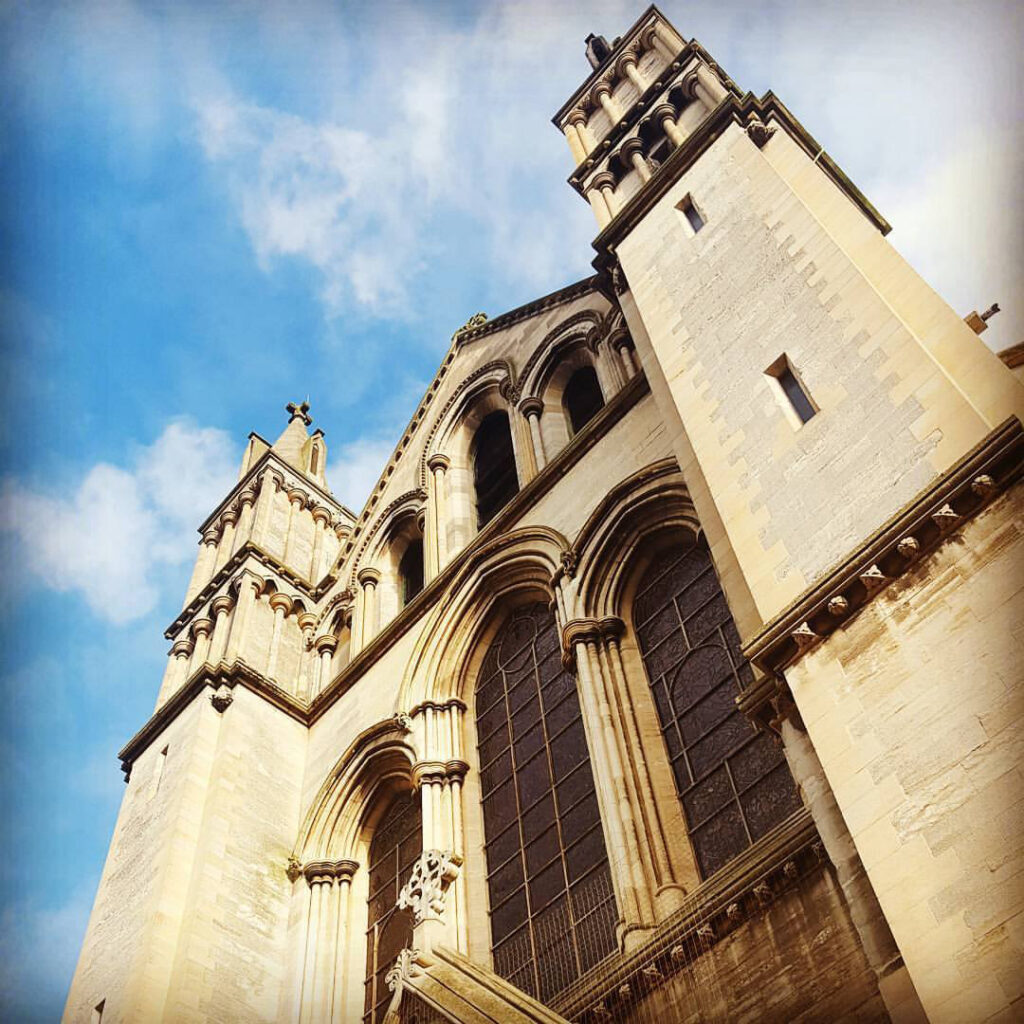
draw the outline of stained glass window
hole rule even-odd
[[[574,676],[563,669],[557,624],[549,608],[543,603],[518,609],[505,624],[487,653],[476,687],[476,716],[483,802],[494,969],[500,975],[541,1001],[547,1001],[616,949],[615,930],[618,917]]]
[[[399,891],[408,879],[412,868],[422,851],[422,840],[420,804],[415,794],[404,793],[396,796],[376,828],[370,848],[367,948],[363,1021],[367,1024],[379,1024],[384,1018],[391,995],[385,983],[385,976],[402,949],[411,946],[413,925],[408,914],[394,910]]]
[[[702,877],[709,876],[801,806],[779,742],[772,736],[755,730],[734,704],[740,689],[752,680],[752,670],[741,654],[739,638],[709,554],[702,544],[672,549],[654,561],[644,573],[634,605],[634,623],[667,750]]]

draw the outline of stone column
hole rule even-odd
[[[695,80],[692,85],[693,94],[697,96],[709,111],[714,109],[728,95],[728,91],[714,72],[702,62],[698,62],[695,73]]]
[[[235,604],[234,599],[228,595],[219,595],[211,604],[211,610],[215,616],[215,620],[209,660],[214,665],[219,664],[224,657],[227,645],[229,624],[228,617]]]
[[[239,499],[240,517],[233,544],[233,551],[237,551],[243,544],[252,538],[254,514],[254,506],[256,499],[256,495],[254,491],[247,489],[240,494]]]
[[[309,576],[312,583],[317,583],[323,575],[323,569],[322,565],[325,539],[331,518],[331,512],[324,506],[318,505],[313,509],[312,514],[315,529]]]
[[[579,132],[578,122],[571,120],[567,120],[563,127],[563,132],[568,142],[575,165],[581,164],[586,158],[588,154]]]
[[[351,880],[359,865],[353,860],[309,862],[302,870],[309,887],[310,897],[302,987],[300,1017],[301,1024],[323,1024],[341,1019],[344,995],[342,982],[344,977],[338,966],[344,938],[344,927],[347,920]]]
[[[297,528],[296,520],[308,501],[308,497],[304,491],[299,488],[290,488],[287,493],[290,505],[285,538],[285,545],[283,561],[290,568],[296,568],[294,560],[295,536]]]
[[[636,361],[636,354],[629,335],[623,331],[613,336],[610,340],[610,344],[619,357],[622,366],[627,380],[632,379],[638,373],[638,367]]]
[[[525,399],[520,403],[519,408],[527,420],[529,427],[536,467],[538,471],[545,467],[547,460],[540,425],[540,417],[544,408],[543,401],[537,397],[530,397]]]
[[[600,652],[602,669],[609,681],[621,725],[619,732],[626,744],[628,760],[631,764],[636,777],[638,812],[649,840],[648,846],[653,864],[655,890],[659,891],[665,887],[677,885],[668,852],[668,845],[642,743],[640,727],[629,689],[619,640],[625,631],[625,625],[619,620],[605,620],[602,624],[604,643]]]
[[[649,84],[638,70],[638,54],[632,50],[626,50],[619,58],[616,64],[616,74],[626,78],[637,88],[639,95],[643,95]]]
[[[643,182],[650,181],[651,171],[643,151],[643,142],[637,137],[632,137],[624,142],[620,149],[621,158],[623,163],[629,162],[637,172]]]
[[[332,634],[323,634],[314,640],[314,645],[319,661],[319,668],[314,689],[310,698],[317,696],[330,684],[332,677],[332,658],[337,646],[337,637]]]
[[[613,218],[619,212],[619,203],[614,191],[616,183],[614,176],[609,171],[602,171],[592,179],[591,186],[599,189],[607,205],[610,217]]]
[[[586,190],[586,196],[591,205],[600,229],[604,229],[610,222],[612,218],[612,214],[604,197],[599,188],[592,183]]]
[[[431,545],[434,549],[437,571],[443,569],[448,560],[447,541],[448,512],[447,501],[447,471],[451,465],[448,456],[439,453],[431,456],[427,463],[432,482],[433,530]]]
[[[286,594],[277,591],[269,599],[269,604],[274,614],[273,630],[268,652],[268,657],[265,674],[271,681],[275,679],[280,642],[284,620],[293,608],[293,600]]]
[[[194,621],[191,628],[194,639],[194,648],[189,670],[190,675],[203,665],[209,660],[211,644],[211,637],[214,627],[213,621],[208,618],[202,618]]]
[[[620,895],[620,908],[628,931],[651,921],[653,917],[649,894],[643,876],[640,854],[620,756],[596,654],[597,624],[578,620],[566,626],[564,641],[576,663],[580,703],[591,756],[591,761],[605,832],[609,860]]]
[[[229,559],[233,552],[234,544],[235,529],[239,515],[236,509],[228,509],[221,515],[222,532],[215,565],[215,571],[220,569]]]
[[[185,597],[184,608],[195,597],[212,578],[215,570],[217,556],[219,533],[216,528],[210,528],[203,534],[192,577]]]
[[[657,22],[642,32],[641,39],[645,48],[657,50],[664,58],[669,63],[673,62],[678,52],[674,41],[667,41],[659,30],[665,28]],[[664,35],[670,35],[667,31]]]
[[[313,653],[313,639],[317,617],[313,613],[303,612],[298,617],[297,622],[302,634],[298,687],[298,695],[303,699],[309,699],[311,690],[315,679],[315,657]]]
[[[283,480],[279,474],[268,468],[262,472],[259,478],[259,486],[255,508],[253,532],[253,541],[266,551],[268,543],[268,534],[272,516],[274,495],[283,484]]]
[[[663,22],[658,20],[654,22],[653,29],[654,36],[665,48],[671,61],[679,51],[679,42]]]
[[[778,701],[779,713],[778,723],[787,762],[809,810],[826,851],[836,870],[836,875],[849,907],[851,918],[859,936],[869,965],[880,975],[888,974],[899,955],[899,951],[816,753],[797,710],[787,692]]]
[[[448,761],[445,766],[450,795],[452,844],[451,848],[460,858],[465,859],[464,838],[464,826],[462,800],[462,785],[469,766],[466,762],[456,758]],[[465,883],[461,874],[455,881],[453,907],[458,950],[468,953],[468,910],[465,891]],[[453,709],[451,713],[452,720],[457,723],[461,714],[461,710]]]
[[[666,103],[658,106],[651,112],[651,116],[661,123],[663,129],[675,148],[684,142],[686,137],[676,123],[676,109],[670,104]]]
[[[246,571],[239,579],[238,592],[238,601],[231,626],[225,659],[230,663],[234,662],[245,649],[249,623],[254,605],[263,588],[263,580]]]
[[[377,630],[377,586],[381,577],[380,572],[372,568],[364,568],[357,574],[357,581],[362,588],[361,611],[359,630],[360,639],[359,650],[365,648],[376,634]]]
[[[189,637],[178,640],[173,644],[163,680],[159,691],[158,706],[163,703],[182,686],[188,677],[190,656],[194,648],[194,643]]]
[[[600,105],[607,115],[613,127],[618,122],[622,115],[611,95],[612,89],[608,81],[596,83],[591,92],[591,100],[596,105]]]

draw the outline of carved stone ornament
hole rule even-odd
[[[860,580],[870,594],[880,589],[888,583],[888,577],[879,569],[877,565],[873,564],[866,570],[860,574]]]
[[[385,975],[385,982],[389,991],[399,994],[404,983],[407,979],[421,975],[422,971],[416,962],[420,954],[419,950],[406,948],[400,951],[394,965]]]
[[[931,518],[936,525],[943,531],[950,529],[958,523],[961,517],[948,503],[931,514]]]
[[[211,704],[217,712],[223,714],[233,702],[233,696],[230,688],[222,683],[210,697]]]
[[[746,131],[752,142],[760,149],[776,133],[776,127],[772,125],[767,125],[763,122],[757,116],[752,114],[747,122]]]
[[[412,719],[406,712],[396,712],[393,716],[393,721],[396,729],[404,733],[408,733],[412,731]]]
[[[916,538],[912,536],[908,536],[901,539],[897,545],[897,549],[900,555],[909,560],[915,557],[920,549],[920,545]]]
[[[995,482],[992,476],[985,474],[977,476],[972,482],[971,489],[976,496],[984,498],[995,492]]]
[[[466,323],[453,334],[452,339],[454,341],[463,334],[483,325],[487,322],[487,315],[482,312],[478,312],[469,318]]]
[[[836,617],[841,617],[847,614],[849,610],[849,603],[847,599],[841,595],[837,595],[829,600],[827,607],[830,614]]]
[[[289,881],[293,883],[302,875],[302,865],[298,858],[293,854],[288,857],[286,872]]]
[[[577,558],[575,553],[571,550],[566,550],[561,553],[560,560],[562,571],[565,577],[571,579],[575,576],[577,565]]]
[[[440,920],[444,910],[445,893],[458,874],[463,859],[452,851],[425,850],[414,865],[409,879],[399,894],[397,908],[412,913],[414,925],[418,925],[426,920]]]
[[[809,625],[808,623],[804,622],[790,634],[799,647],[805,648],[817,642],[820,638]]]

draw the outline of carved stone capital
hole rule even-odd
[[[191,626],[191,632],[194,638],[201,636],[207,636],[211,635],[214,627],[214,622],[210,618],[204,617],[195,620]]]
[[[293,486],[287,490],[287,496],[290,502],[300,508],[306,507],[311,501],[309,494],[302,488]]]
[[[233,507],[225,510],[220,517],[220,523],[222,528],[227,525],[233,525],[237,524],[239,517],[239,510]]]
[[[527,417],[534,415],[538,417],[543,413],[544,405],[542,398],[532,396],[522,400],[519,405],[519,410]]]
[[[623,163],[627,165],[632,162],[632,157],[638,153],[642,156],[644,155],[644,142],[637,136],[632,136],[624,141],[619,150]]]
[[[230,613],[235,604],[234,598],[226,594],[222,594],[215,598],[211,603],[210,608],[214,615],[217,616],[223,613]]]
[[[419,787],[423,785],[443,785],[447,774],[445,762],[424,760],[416,763],[411,770],[412,779],[414,786]]]
[[[608,171],[602,171],[593,177],[588,188],[593,188],[602,189],[606,187],[614,188],[616,185],[616,180],[613,174]]]
[[[308,612],[301,612],[297,618],[297,624],[304,633],[316,627],[317,617],[314,613]]]
[[[450,467],[451,463],[449,457],[441,453],[435,453],[428,458],[427,463],[427,467],[432,473],[438,470],[447,471]]]
[[[467,762],[457,759],[446,761],[444,768],[448,782],[457,782],[461,784],[469,770],[469,766]]]
[[[334,653],[337,647],[338,639],[334,634],[323,634],[315,638],[314,642],[314,646],[319,655],[325,652]]]
[[[194,643],[192,639],[184,638],[176,641],[173,645],[170,652],[172,656],[176,657],[180,655],[187,657],[191,655],[194,649]]]
[[[269,605],[275,611],[282,610],[285,616],[290,614],[294,606],[294,602],[288,594],[278,591],[271,595],[269,599]]]
[[[240,507],[249,506],[254,505],[257,497],[255,491],[249,488],[248,488],[240,493],[238,500]]]
[[[413,866],[409,879],[400,892],[396,907],[412,915],[415,926],[427,920],[441,920],[444,910],[446,892],[459,873],[462,862],[461,856],[450,851],[425,850]]]
[[[675,107],[669,103],[663,103],[654,108],[651,112],[651,117],[660,122],[667,118],[675,120],[677,113]]]
[[[611,85],[607,80],[603,80],[596,83],[592,88],[589,95],[592,104],[596,107],[600,107],[600,100],[602,96],[610,96],[613,90]]]
[[[585,126],[588,119],[587,114],[580,108],[576,108],[567,115],[564,123],[568,125]]]
[[[615,72],[619,77],[623,78],[627,77],[626,68],[631,65],[635,68],[638,62],[638,55],[636,51],[631,49],[626,49],[618,58],[615,65]]]
[[[314,521],[323,525],[326,527],[329,526],[333,517],[332,512],[325,505],[315,505],[312,509],[312,517]]]
[[[376,586],[379,582],[381,578],[381,573],[375,568],[367,567],[360,570],[357,575],[357,581],[362,587],[371,586]]]
[[[211,527],[204,532],[200,543],[215,546],[219,543],[221,532],[219,528],[215,527]]]

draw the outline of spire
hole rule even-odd
[[[307,427],[313,422],[312,417],[308,413],[310,406],[308,396],[300,405],[293,402],[288,403],[285,408],[290,414],[289,424],[292,420],[301,419]]]

